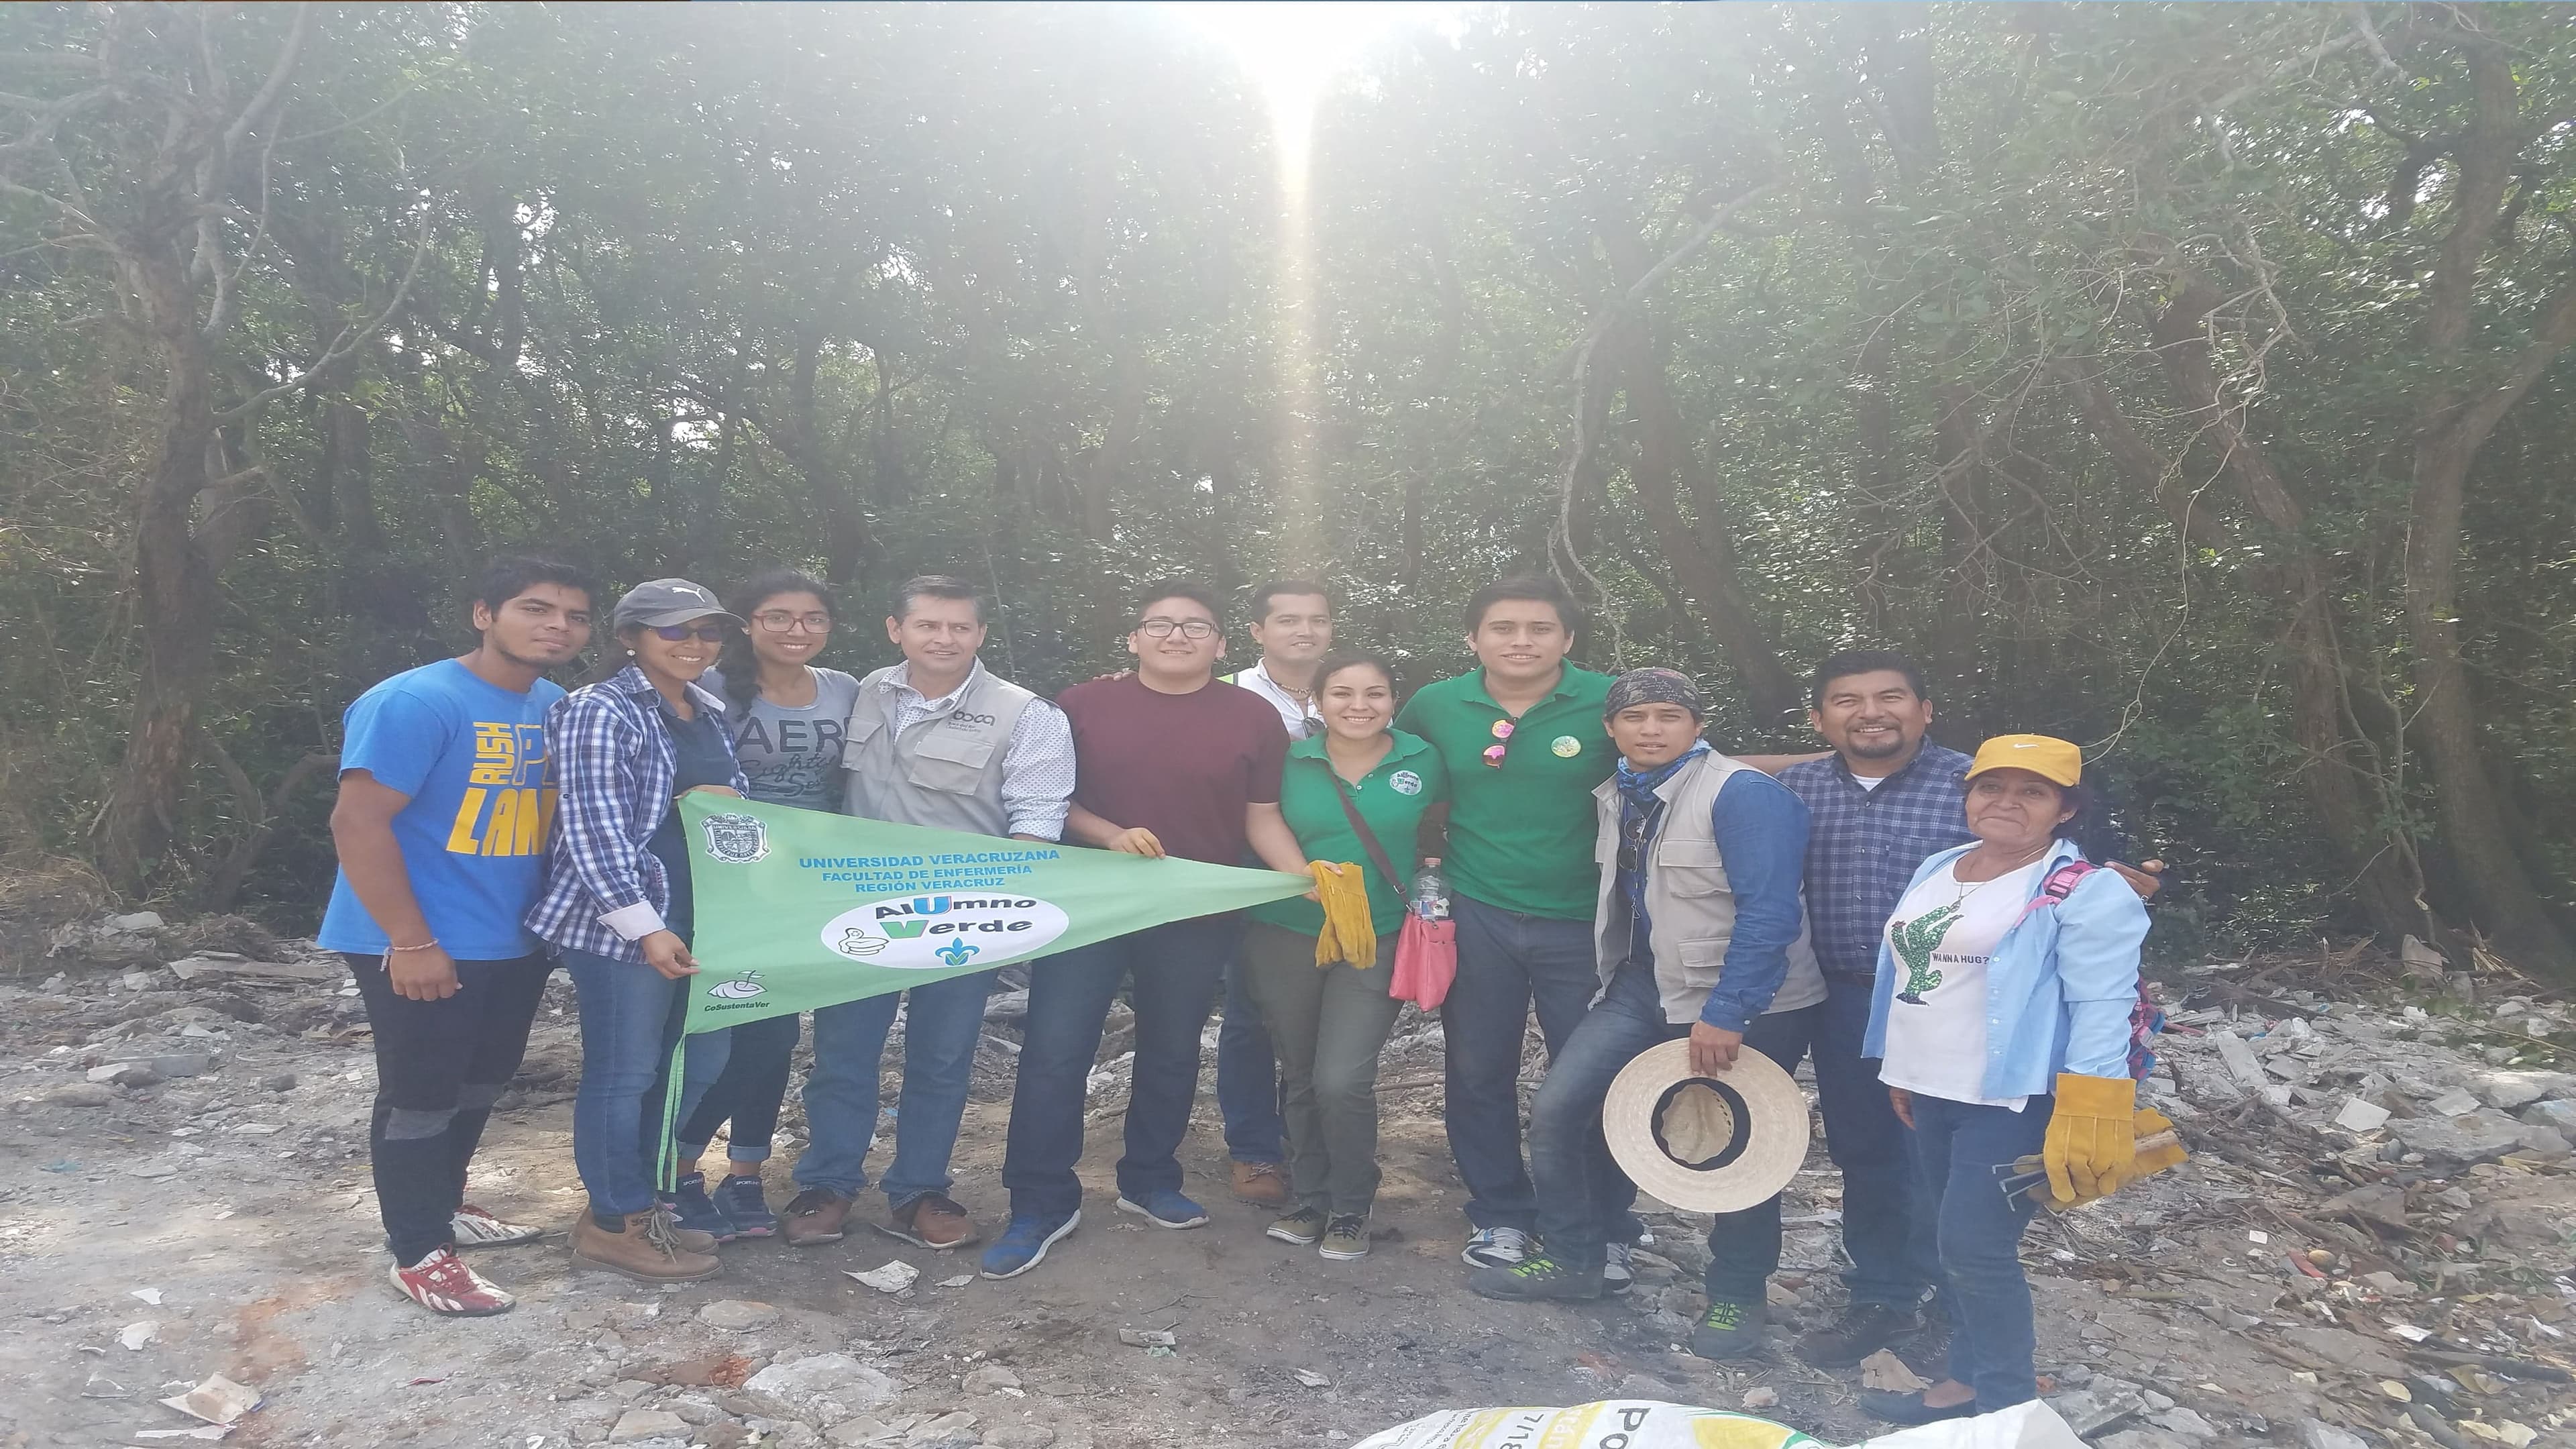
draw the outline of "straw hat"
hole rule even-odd
[[[1610,1153],[1639,1189],[1672,1207],[1714,1214],[1756,1206],[1784,1189],[1804,1161],[1810,1137],[1808,1107],[1790,1075],[1764,1054],[1745,1048],[1722,1077],[1702,1077],[1691,1071],[1687,1039],[1674,1039],[1641,1052],[1617,1075],[1605,1099],[1603,1127]]]

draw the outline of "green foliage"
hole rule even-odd
[[[782,560],[826,570],[850,606],[835,664],[880,663],[877,598],[914,571],[963,572],[1000,599],[993,662],[1042,688],[1117,666],[1127,583],[1182,572],[1239,591],[1271,571],[1321,572],[1346,591],[1344,631],[1408,659],[1415,683],[1464,664],[1455,606],[1498,571],[1554,567],[1595,594],[1591,663],[1672,662],[1716,683],[1727,744],[1804,747],[1799,721],[1756,711],[1757,675],[1862,643],[1914,650],[1937,681],[1945,737],[2046,729],[2098,746],[2134,852],[2177,864],[2169,937],[2271,943],[2361,923],[2354,861],[2393,851],[2450,900],[2402,605],[2417,401],[2438,382],[2487,387],[2536,335],[2570,254],[2570,126],[2541,128],[2522,153],[2517,210],[2481,262],[2470,348],[2427,346],[2425,277],[2456,215],[2457,166],[2409,152],[2466,124],[2472,47],[2514,45],[2530,114],[2563,112],[2576,41],[2548,6],[2492,10],[2493,41],[2397,6],[2115,6],[1510,7],[1388,42],[1322,106],[1305,227],[1284,227],[1266,107],[1225,54],[1151,11],[1101,7],[421,7],[327,12],[236,170],[221,227],[239,301],[211,364],[229,400],[302,381],[224,433],[225,469],[264,467],[219,576],[218,653],[160,892],[188,896],[273,808],[247,898],[295,924],[329,879],[325,786],[265,800],[368,680],[462,646],[461,583],[495,550],[570,552],[621,583],[673,571],[721,583]],[[120,761],[138,674],[134,491],[158,455],[164,376],[121,273],[47,197],[63,178],[18,166],[0,189],[0,592],[21,640],[0,658],[0,773],[20,854],[81,858]],[[2546,369],[2476,462],[2458,548],[2458,627],[2491,770],[2520,811],[2513,837],[2554,909],[2576,902],[2576,772],[2552,746],[2576,726],[2576,497],[2565,369]],[[2293,724],[2285,560],[2312,559],[2331,601],[2347,747],[2320,760]],[[115,12],[13,6],[0,19],[0,92],[70,98]],[[112,99],[68,111],[52,141],[93,198],[135,185]],[[2199,330],[2220,406],[2194,407],[2153,327],[2190,272],[2220,296]],[[287,22],[258,10],[201,21],[235,101],[267,74]],[[2283,529],[2226,480],[2255,446],[2305,505]],[[2367,828],[2334,839],[2308,788],[2321,769],[2366,781]],[[2083,404],[2089,379],[2164,468],[2140,474]],[[1657,439],[1637,368],[1654,368],[1679,428]],[[1731,631],[1710,577],[1735,579],[1754,643]],[[353,325],[366,339],[342,366],[307,372]],[[11,111],[0,145],[47,119]]]

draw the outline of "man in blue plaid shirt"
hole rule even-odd
[[[1905,1134],[1877,1074],[1878,1063],[1861,1056],[1881,935],[1914,872],[1928,855],[1972,840],[1964,817],[1964,777],[1970,758],[1924,738],[1933,713],[1919,669],[1901,654],[1852,650],[1826,659],[1815,672],[1809,720],[1835,753],[1785,769],[1779,778],[1808,806],[1811,822],[1804,883],[1813,943],[1829,991],[1809,1043],[1830,1154],[1844,1177],[1842,1236],[1853,1267],[1845,1276],[1851,1299],[1840,1321],[1802,1337],[1796,1352],[1818,1366],[1849,1366],[1921,1326],[1920,1304],[1937,1265],[1927,1223],[1917,1226],[1908,1210],[1909,1173]]]
[[[1851,1300],[1840,1321],[1802,1337],[1796,1352],[1817,1366],[1847,1367],[1921,1327],[1920,1304],[1938,1269],[1930,1222],[1910,1213],[1906,1133],[1878,1076],[1878,1061],[1861,1056],[1882,932],[1921,862],[1933,853],[1972,841],[1963,813],[1968,756],[1925,738],[1934,713],[1919,668],[1903,654],[1866,650],[1838,653],[1821,662],[1812,676],[1810,722],[1834,753],[1787,767],[1778,777],[1810,810],[1804,889],[1813,945],[1829,991],[1809,1041],[1830,1155],[1844,1177],[1842,1234],[1853,1268],[1845,1277]],[[2158,887],[2154,876],[2110,861],[2144,898]]]

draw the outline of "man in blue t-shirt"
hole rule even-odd
[[[466,1172],[492,1107],[517,1071],[550,966],[520,921],[541,894],[556,793],[544,723],[548,708],[566,692],[542,676],[575,657],[590,639],[592,586],[585,573],[560,562],[515,557],[494,562],[477,587],[471,619],[482,638],[472,652],[392,676],[365,692],[345,713],[338,796],[330,821],[341,867],[317,939],[347,959],[370,1017],[378,1080],[371,1127],[372,1169],[397,1290],[435,1312],[452,1315],[498,1314],[515,1300],[458,1259],[455,1249],[533,1240],[540,1230],[506,1223],[464,1201]]]

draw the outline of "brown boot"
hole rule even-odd
[[[1284,1165],[1276,1163],[1235,1161],[1231,1165],[1233,1195],[1241,1202],[1255,1206],[1285,1209],[1293,1200],[1292,1188]]]
[[[852,1198],[826,1189],[817,1188],[801,1191],[788,1203],[782,1216],[783,1237],[791,1246],[804,1246],[839,1242],[844,1236],[844,1223],[852,1205]]]
[[[913,1200],[890,1214],[890,1222],[879,1229],[890,1236],[933,1250],[946,1251],[969,1245],[979,1240],[979,1232],[964,1209],[943,1194],[933,1193]]]
[[[694,1281],[714,1276],[722,1266],[713,1254],[685,1251],[653,1211],[627,1215],[623,1232],[613,1232],[599,1226],[586,1209],[577,1219],[571,1235],[572,1251],[578,1263],[601,1267],[643,1282],[656,1283]]]

